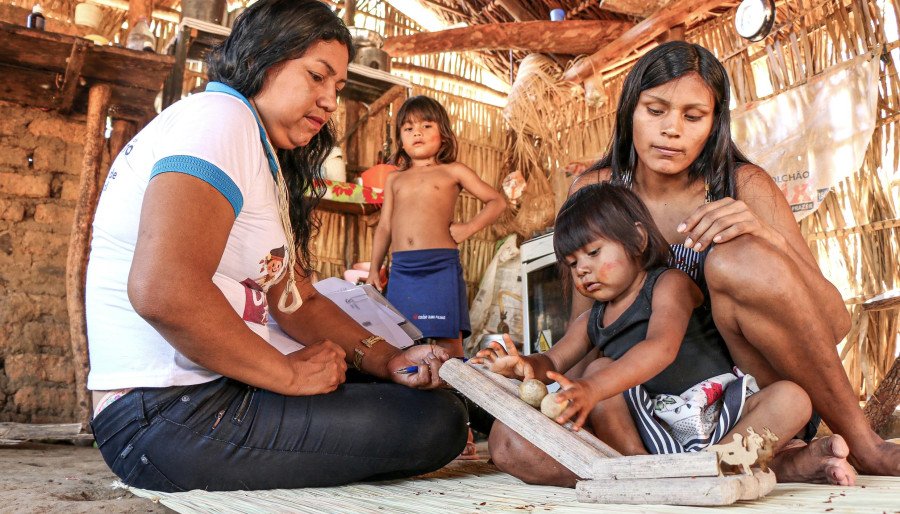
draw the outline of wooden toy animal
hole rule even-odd
[[[767,428],[764,426],[764,432],[762,435],[763,443],[757,452],[758,456],[758,463],[763,472],[769,472],[769,464],[774,456],[775,444],[779,438]]]
[[[707,448],[707,451],[715,451],[720,464],[720,473],[724,474],[725,472],[734,473],[742,472],[747,475],[752,475],[751,467],[758,459],[757,451],[762,444],[763,438],[751,428],[748,428],[748,436],[745,440],[741,434],[733,434],[733,442],[722,444],[712,445]]]

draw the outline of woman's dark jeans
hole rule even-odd
[[[461,401],[447,390],[421,391],[389,383],[349,383],[326,395],[286,397],[224,378],[195,386],[135,389],[105,408],[92,423],[95,438],[106,463],[127,485],[170,493],[192,489],[219,490],[242,490],[334,486],[358,481],[403,478],[437,470],[460,454],[466,442],[466,410]]]

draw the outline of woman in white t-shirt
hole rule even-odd
[[[144,128],[115,159],[103,189],[94,225],[86,294],[91,371],[87,385],[94,391],[94,436],[107,463],[128,485],[162,491],[259,489],[338,485],[355,481],[411,476],[438,469],[461,452],[466,440],[466,412],[460,400],[439,386],[438,367],[448,356],[442,349],[417,345],[403,352],[365,330],[310,286],[310,241],[316,226],[311,212],[317,199],[303,195],[315,191],[321,165],[336,139],[329,121],[354,52],[348,30],[326,5],[316,0],[260,0],[239,16],[230,36],[210,54],[208,90],[173,104]],[[297,344],[295,348],[274,347],[268,323],[270,315]],[[348,364],[382,381],[345,383]],[[390,371],[419,364],[419,372],[403,376]]]

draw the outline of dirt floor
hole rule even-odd
[[[104,512],[113,513],[145,513],[174,512],[162,506],[112,487],[115,476],[107,467],[97,449],[69,444],[40,444],[26,443],[14,446],[0,446],[0,513],[37,513],[64,512],[68,514]]]

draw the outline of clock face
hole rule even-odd
[[[735,17],[735,26],[739,35],[752,41],[757,41],[762,39],[771,30],[774,20],[775,9],[773,0],[743,0],[737,10]]]

